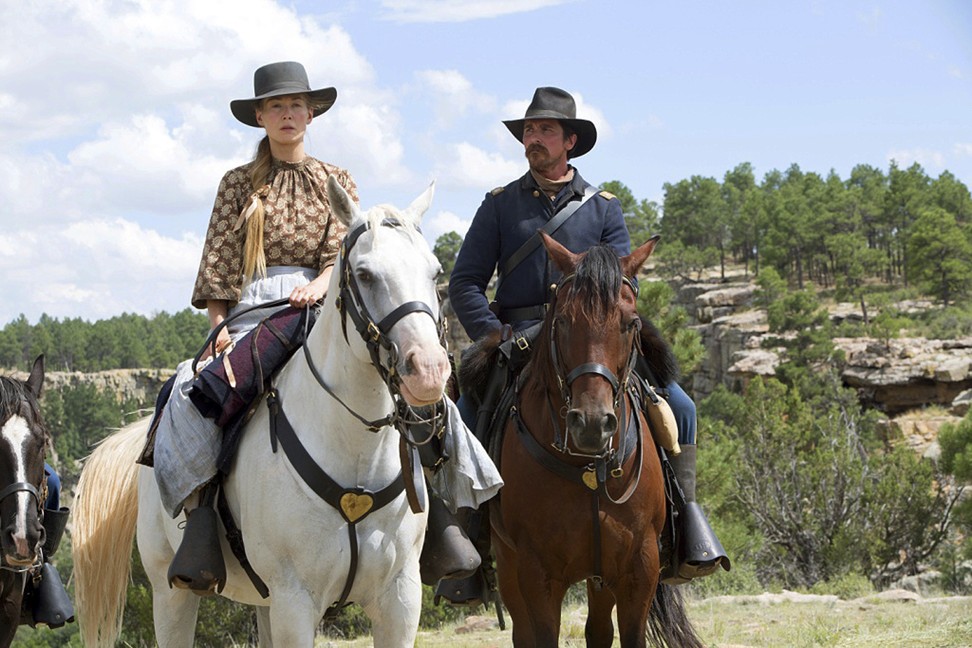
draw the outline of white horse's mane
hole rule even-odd
[[[415,223],[411,218],[404,214],[402,210],[390,204],[378,204],[367,211],[361,214],[368,222],[370,228],[375,228],[380,227],[385,219],[391,218],[397,220],[411,236],[411,233],[419,234],[418,230]]]

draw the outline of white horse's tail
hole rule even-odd
[[[144,418],[107,437],[86,460],[80,476],[73,515],[74,521],[72,536],[76,603],[83,645],[91,647],[113,646],[120,634],[131,568],[131,556],[138,511],[138,466],[135,462],[143,448],[150,418]]]

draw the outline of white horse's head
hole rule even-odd
[[[439,332],[440,311],[436,282],[441,267],[418,228],[422,216],[431,204],[434,183],[403,211],[384,204],[362,212],[332,175],[328,180],[328,197],[333,213],[347,225],[349,233],[345,240],[330,290],[342,289],[342,301],[353,300],[354,304],[345,303],[341,306],[349,311],[354,308],[374,325],[373,334],[389,343],[379,350],[380,360],[388,370],[399,377],[401,394],[410,405],[421,406],[440,401],[450,373],[450,363]],[[361,358],[370,362],[375,361],[365,344],[352,343],[352,347]],[[358,326],[352,313],[347,324],[348,329]],[[354,336],[348,331],[349,341]]]

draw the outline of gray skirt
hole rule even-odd
[[[193,491],[213,478],[217,471],[216,461],[220,450],[222,431],[213,420],[203,417],[187,397],[193,379],[192,358],[178,365],[173,389],[159,422],[156,437],[154,455],[154,470],[164,508],[174,518],[180,513],[184,501]],[[267,269],[267,277],[255,280],[244,287],[239,303],[229,310],[228,316],[255,305],[288,297],[293,289],[307,284],[317,276],[314,270],[300,267],[276,266]],[[234,320],[227,326],[232,340],[236,342],[254,328],[263,319],[272,313],[274,309],[256,309]]]

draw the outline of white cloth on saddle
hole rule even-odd
[[[447,421],[443,447],[449,458],[430,480],[431,488],[454,514],[461,507],[477,508],[498,493],[503,484],[500,474],[484,447],[462,420],[457,406],[447,396],[444,400],[446,407]]]
[[[154,452],[154,470],[164,508],[174,518],[180,513],[185,499],[196,489],[214,477],[217,471],[216,461],[221,447],[222,431],[213,420],[203,417],[188,398],[188,393],[193,381],[192,358],[183,362],[177,367],[175,383],[157,428]],[[316,277],[316,271],[307,268],[288,266],[275,266],[267,269],[267,277],[255,280],[244,287],[240,302],[229,310],[228,316],[255,305],[288,297],[294,288],[305,285]],[[259,322],[271,314],[276,309],[256,309],[233,320],[228,326],[231,338],[235,342],[254,329]]]

